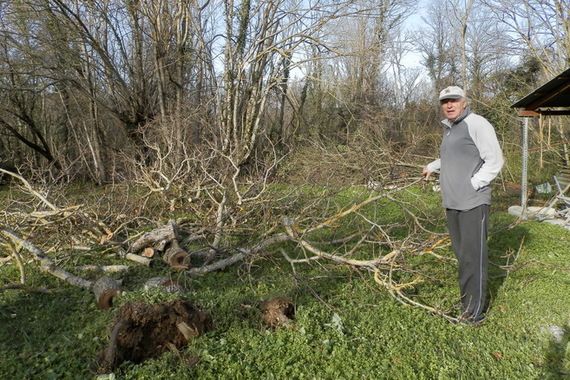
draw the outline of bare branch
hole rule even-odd
[[[20,175],[4,169],[0,168],[0,172],[7,174],[21,181],[27,190],[28,191],[37,198],[45,205],[53,211],[59,212],[60,211],[58,207],[54,205],[50,202],[41,194],[33,189],[33,188],[30,184],[25,178]]]
[[[18,234],[6,227],[0,227],[0,232],[4,237],[21,246],[32,254],[33,258],[40,263],[40,268],[45,271],[62,280],[67,282],[72,285],[81,287],[87,289],[91,289],[93,282],[74,275],[56,266],[53,260],[46,256],[44,252],[29,241],[21,238]]]

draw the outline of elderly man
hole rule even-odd
[[[443,204],[446,210],[447,222],[453,249],[458,260],[459,274],[458,272],[462,309],[462,313],[459,320],[468,323],[478,324],[483,320],[487,305],[487,287],[488,267],[487,232],[489,209],[491,202],[491,182],[499,173],[504,162],[502,153],[493,127],[485,118],[470,111],[464,91],[460,87],[450,86],[440,92],[439,99],[444,119],[443,137],[440,149],[440,158],[425,166],[422,173],[426,179],[434,172],[439,172]]]

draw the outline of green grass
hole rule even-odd
[[[570,265],[568,261],[570,231],[555,226],[533,222],[513,225],[514,219],[500,210],[494,210],[490,227],[491,291],[492,303],[488,318],[481,327],[457,325],[419,309],[402,305],[376,284],[370,274],[328,264],[296,267],[296,275],[279,255],[266,257],[223,271],[192,279],[180,277],[189,290],[183,296],[210,313],[214,322],[214,330],[192,341],[180,355],[199,357],[199,362],[191,367],[174,352],[140,364],[124,363],[114,374],[120,379],[259,379],[349,379],[358,378],[413,379],[512,379],[563,378],[570,370],[567,346],[570,329]],[[94,378],[93,366],[99,351],[105,347],[113,312],[97,310],[91,293],[66,285],[27,264],[29,287],[49,287],[49,294],[11,289],[0,294],[0,379],[69,379]],[[428,255],[407,258],[425,280],[408,294],[428,304],[448,308],[458,301],[455,262]],[[274,295],[288,295],[296,303],[296,318],[292,327],[273,330],[264,329],[256,309],[247,307]],[[161,297],[138,290],[141,280],[156,274],[150,268],[132,268],[125,280],[130,290],[118,304],[134,299],[156,302]],[[424,203],[440,220],[434,222],[434,228],[442,228],[439,200],[432,194],[416,189],[403,196],[412,204]],[[388,203],[382,203],[364,211],[369,216],[386,220],[402,217],[400,209]],[[367,194],[343,192],[327,207],[342,208]],[[0,283],[16,282],[19,273],[13,265],[0,266]],[[548,328],[559,325],[565,333],[560,343],[554,342]],[[453,253],[444,250],[441,255],[451,259]],[[155,269],[167,274],[166,267]]]

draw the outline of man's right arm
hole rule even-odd
[[[441,166],[441,162],[440,159],[436,159],[425,166],[422,171],[422,174],[425,178],[427,180],[433,172],[439,172]]]

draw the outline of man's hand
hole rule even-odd
[[[422,176],[423,176],[425,181],[428,181],[430,176],[432,173],[433,172],[429,171],[427,166],[425,166],[422,171]]]

